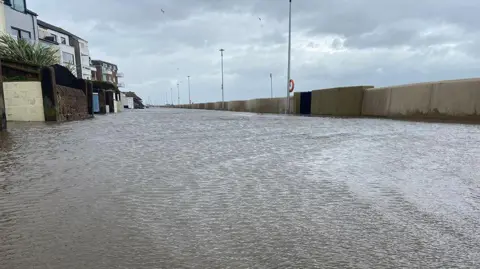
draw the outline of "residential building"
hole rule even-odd
[[[119,72],[118,73],[118,68],[116,64],[114,64],[107,62],[99,60],[92,60],[92,64],[95,68],[96,70],[92,72],[92,80],[96,80],[110,82],[117,86],[118,87],[124,87],[124,83],[118,81],[119,78],[123,77],[123,73]]]
[[[88,46],[88,41],[81,38],[64,29],[38,19],[39,39],[42,44],[58,47],[59,53],[59,57],[61,60],[61,64],[65,66],[70,67],[72,72],[79,78],[90,80],[91,78],[91,70],[96,70],[91,67],[89,47]]]
[[[5,20],[6,32],[10,34],[16,38],[19,38],[31,41],[32,43],[36,43],[38,41],[37,18],[38,15],[32,11],[28,10],[27,7],[26,0],[3,0],[3,4]]]
[[[58,52],[60,60],[60,64],[69,68],[72,73],[76,73],[75,49],[72,43],[72,34],[69,32],[63,29],[40,20],[36,21],[38,22],[39,41],[43,44],[50,46],[54,46],[58,48]]]
[[[96,70],[96,69],[92,64],[89,50],[88,41],[85,40],[80,38],[74,38],[75,56],[76,59],[80,64],[77,65],[77,69],[78,77],[82,77],[83,79],[92,80],[92,76],[91,72]]]

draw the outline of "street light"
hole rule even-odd
[[[224,49],[220,49],[221,55],[221,73],[222,81],[221,85],[222,95],[222,110],[224,110],[224,82],[223,65],[223,52],[225,51]]]
[[[270,74],[271,88],[271,98],[273,98],[273,76],[271,72]]]
[[[292,0],[289,0],[289,27],[288,46],[288,59],[287,78],[287,99],[286,97],[287,106],[286,104],[287,109],[285,112],[286,115],[290,110],[290,82],[291,76],[290,78],[291,60],[291,12]]]
[[[180,105],[180,93],[179,86],[179,82],[177,82],[177,94],[178,100],[177,105]]]
[[[187,76],[188,80],[188,89],[189,99],[189,103],[191,106],[191,101],[190,86],[190,76]]]

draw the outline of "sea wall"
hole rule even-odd
[[[457,119],[471,119],[480,120],[480,78],[467,79],[411,84],[378,88],[371,86],[353,86],[314,90],[310,92],[296,93],[290,98],[290,107],[289,114],[304,114],[316,116],[369,117],[380,117],[413,119],[422,118]],[[263,99],[240,100],[225,102],[225,110],[242,112],[282,114],[286,112],[287,108],[286,98],[261,98]],[[174,106],[178,108],[187,108],[217,110],[222,110],[221,102]]]
[[[389,87],[369,89],[365,91],[363,100],[362,115],[367,116],[398,118],[470,118],[476,118],[480,116],[480,79],[465,79],[461,80],[456,80],[411,84]]]
[[[312,91],[311,102],[311,114],[314,115],[347,116],[360,116],[362,112],[362,107],[364,91],[369,88],[373,88],[373,86],[354,86],[350,87],[343,87],[326,89],[316,90]]]

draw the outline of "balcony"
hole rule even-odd
[[[116,76],[117,74],[117,77],[119,77],[123,78],[124,77],[124,73],[122,72],[117,72]]]
[[[124,82],[118,82],[117,85],[119,88],[124,88],[125,86]]]
[[[113,71],[107,68],[103,67],[102,68],[102,72],[103,74],[107,74],[112,75],[113,73],[111,72]]]

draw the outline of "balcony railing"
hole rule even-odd
[[[112,75],[112,70],[102,67],[102,73]]]
[[[122,88],[126,87],[125,86],[124,82],[118,82],[117,85],[118,87]]]
[[[122,72],[117,72],[116,76],[117,74],[117,77],[122,77],[123,78],[124,77],[124,73]]]

